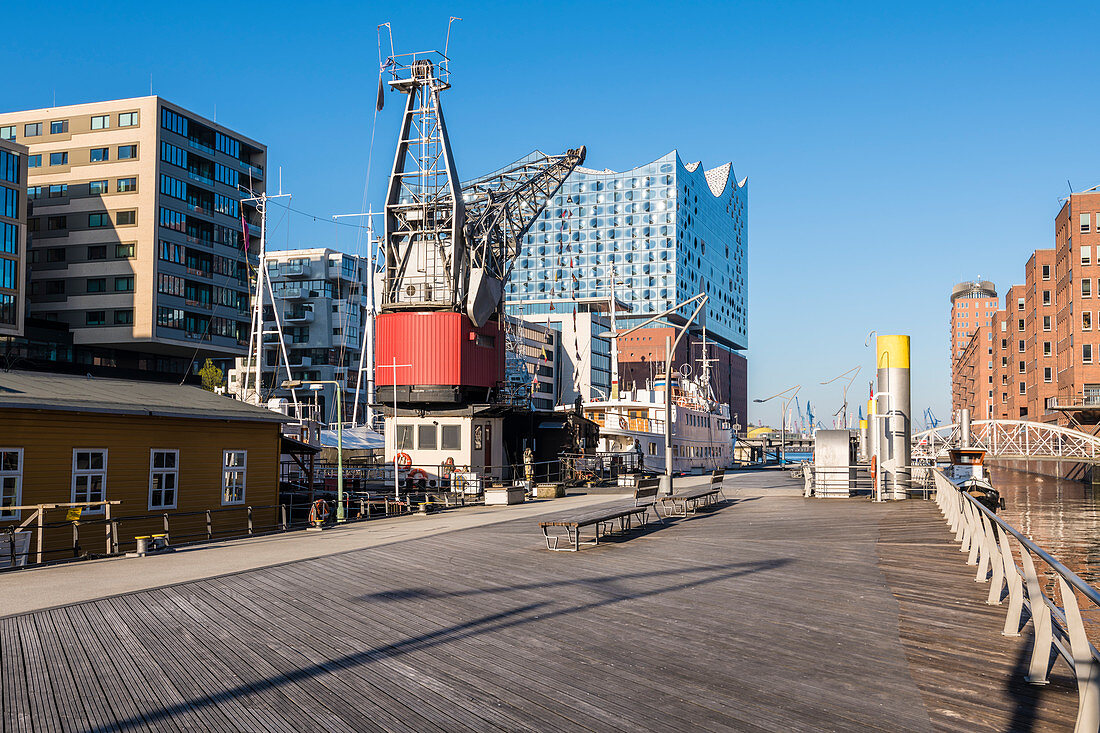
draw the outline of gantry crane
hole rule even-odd
[[[495,396],[505,377],[505,330],[501,324],[502,291],[526,232],[586,154],[583,147],[558,155],[533,154],[499,171],[462,185],[458,177],[439,94],[450,87],[449,60],[442,54],[431,52],[391,57],[386,64],[390,89],[407,95],[385,206],[385,267],[379,275],[380,312],[376,319],[377,400],[399,418],[399,430],[386,430],[387,451],[418,465],[438,465],[449,459],[456,465],[485,466],[502,461],[499,427],[487,415],[502,413]],[[426,446],[453,445],[455,441],[437,438],[433,429],[417,430],[415,442],[404,426],[435,425],[446,435],[448,421],[459,427],[462,445],[445,456],[441,447],[421,448],[420,434]]]

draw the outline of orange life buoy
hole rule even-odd
[[[619,422],[620,428],[624,430],[628,429],[628,422],[625,417],[619,416]]]
[[[412,463],[411,456],[405,452],[401,452],[396,455],[395,461],[399,469],[407,469],[411,467]]]
[[[410,471],[407,475],[407,479],[423,478],[426,482],[428,479],[428,474],[424,470],[419,468],[415,468]]]

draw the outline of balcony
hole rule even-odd
[[[256,166],[243,161],[238,161],[238,163],[243,172],[250,175],[257,180],[263,180],[264,173],[262,167]]]
[[[189,170],[188,175],[190,179],[209,185],[213,185],[214,181],[212,178],[203,175],[193,170]]]
[[[307,276],[311,273],[308,266],[300,262],[281,262],[278,269],[279,275],[290,277],[296,277]]]
[[[289,288],[284,288],[275,295],[286,300],[298,300],[308,298],[308,291],[305,290],[299,287],[291,287]]]
[[[312,357],[296,355],[292,352],[289,358],[289,362],[288,366],[292,368],[312,367]]]
[[[287,311],[284,316],[284,320],[288,323],[301,324],[306,324],[314,322],[314,312],[312,307],[304,307],[304,308]]]
[[[356,282],[357,279],[354,273],[350,274],[346,273],[339,262],[335,263],[336,264],[330,262],[328,266],[328,279],[341,280],[352,282]]]
[[[210,270],[205,270],[192,267],[188,266],[186,269],[187,274],[200,277],[207,278],[212,278],[214,273]]]
[[[198,308],[206,310],[211,310],[213,305],[209,302],[204,301],[187,299],[185,302],[186,305],[193,308]]]
[[[214,148],[203,143],[193,138],[188,138],[189,146],[212,155],[216,152]]]

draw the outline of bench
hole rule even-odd
[[[652,504],[643,504],[636,506],[611,508],[580,513],[552,521],[540,522],[539,526],[542,530],[549,550],[562,551],[578,551],[581,545],[598,545],[600,534],[613,532],[617,522],[620,532],[625,533],[632,528],[635,519],[642,528],[646,525],[647,515]],[[594,527],[594,539],[586,541],[580,539],[581,530],[586,527]],[[559,541],[563,538],[567,540],[568,547],[559,547]]]
[[[724,470],[716,470],[712,472],[708,486],[660,498],[659,503],[666,517],[686,517],[689,513],[694,515],[700,506],[706,507],[711,506],[726,498],[722,490],[724,479]]]

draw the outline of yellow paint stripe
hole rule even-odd
[[[895,368],[910,369],[910,337],[906,335],[886,335],[877,337],[877,368]]]

